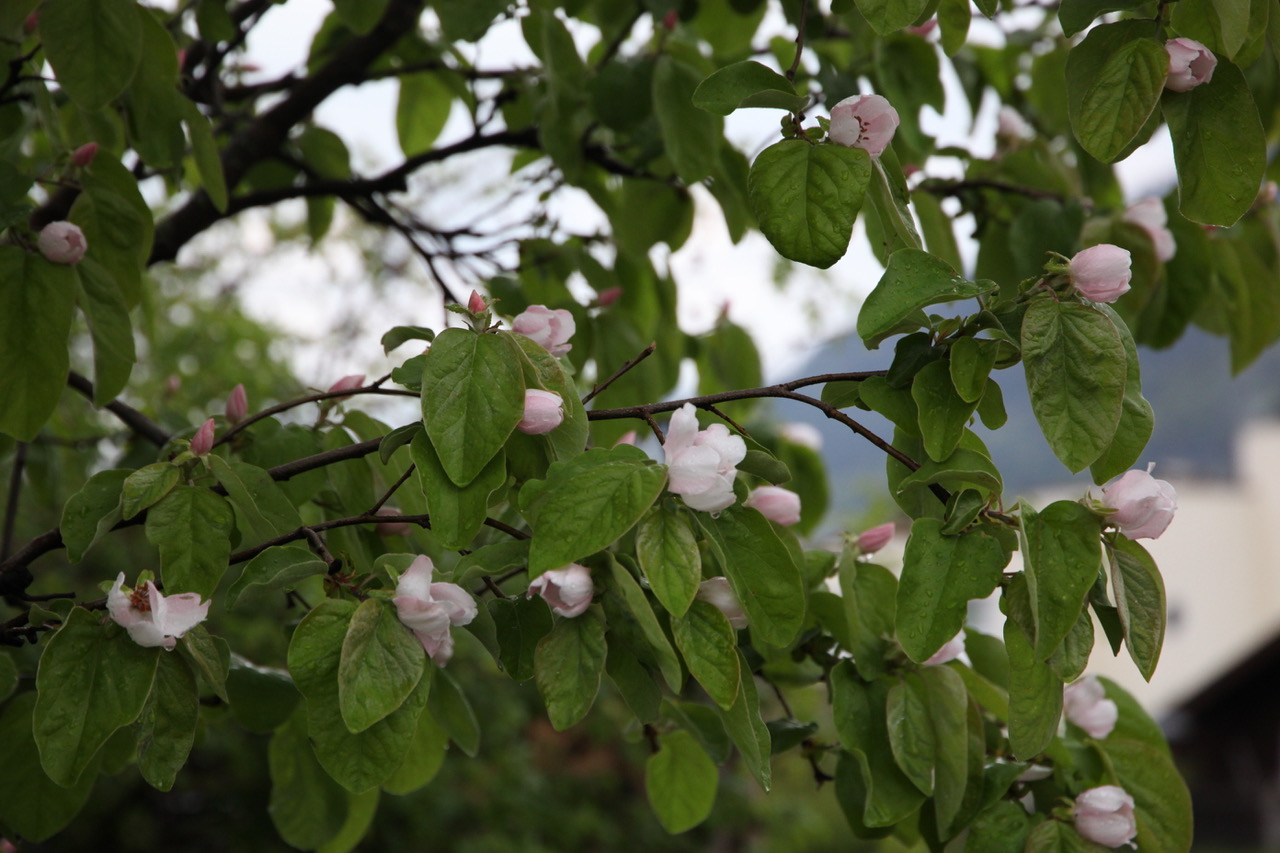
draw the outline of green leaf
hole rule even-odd
[[[934,801],[937,824],[943,837],[953,835],[953,825],[961,815],[969,795],[976,793],[968,790],[973,769],[973,778],[981,780],[981,757],[976,768],[971,768],[970,733],[970,703],[963,679],[953,669],[943,666],[929,666],[919,672],[928,706],[929,722],[933,729],[936,747],[934,767]]]
[[[494,599],[487,606],[495,624],[500,653],[501,664],[511,678],[519,683],[535,676],[535,650],[538,644],[552,629],[553,619],[550,611],[542,600],[519,597],[513,600]]]
[[[1174,7],[1171,23],[1177,34],[1199,41],[1213,52],[1235,60],[1237,53],[1253,33],[1250,32],[1250,12],[1252,4],[1246,0],[1237,3],[1232,0],[1189,0]]]
[[[127,520],[155,504],[169,494],[181,479],[181,468],[169,462],[158,462],[146,466],[131,473],[124,482],[121,492],[120,504],[123,519]]]
[[[133,146],[146,164],[156,170],[174,169],[181,163],[185,142],[182,132],[182,123],[184,99],[178,91],[179,71],[176,46],[172,37],[155,15],[145,14],[140,17],[142,33],[141,44],[141,58],[134,74],[125,103],[127,125]]]
[[[226,689],[232,713],[238,722],[249,730],[258,733],[268,733],[285,722],[302,699],[287,671],[268,667],[262,667],[238,656],[234,656],[227,674]]]
[[[1097,578],[1100,566],[1100,525],[1093,513],[1077,502],[1062,500],[1051,504],[1038,513],[1024,502],[1020,502],[1021,534],[1025,574],[1035,632],[1033,644],[1036,656],[1046,661],[1075,625],[1085,604],[1085,599]]]
[[[44,770],[53,781],[65,787],[74,786],[101,746],[118,729],[135,721],[141,713],[154,680],[159,649],[139,647],[121,628],[104,629],[98,616],[78,606],[72,610],[61,628],[45,645],[36,677],[38,696],[34,718],[34,733]]]
[[[940,41],[945,55],[954,56],[965,44],[972,19],[968,0],[940,0],[937,16],[941,33]]]
[[[723,556],[723,568],[747,615],[752,636],[759,641],[775,647],[784,647],[791,643],[802,626],[806,609],[803,579],[789,551],[769,521],[757,512],[735,506],[722,511],[716,519],[699,520],[718,546]]]
[[[714,804],[719,776],[716,766],[691,733],[681,728],[660,735],[658,739],[658,751],[648,758],[645,770],[645,787],[650,804],[663,827],[668,833],[677,834],[697,826],[708,817]]]
[[[890,649],[896,615],[897,578],[887,569],[881,566],[842,557],[839,568],[839,581],[851,645],[848,650],[852,653],[859,675],[866,680],[873,679],[884,671],[886,652]]]
[[[298,712],[276,731],[270,741],[267,752],[271,791],[267,810],[277,831],[285,842],[299,849],[315,849],[336,835],[346,820],[348,807],[347,793],[333,781],[316,759],[308,739],[305,714]]]
[[[11,656],[8,652],[0,652],[0,702],[6,701],[18,686],[19,674]]]
[[[1171,135],[1179,183],[1179,209],[1184,216],[1196,222],[1224,226],[1231,226],[1253,205],[1266,163],[1265,137],[1255,102],[1242,72],[1229,61],[1220,59],[1211,80],[1185,93],[1168,92],[1162,100],[1162,107]]]
[[[636,556],[653,592],[665,609],[674,617],[682,616],[696,596],[702,574],[701,554],[689,514],[666,501],[652,508],[640,522],[636,532]]]
[[[478,720],[465,694],[455,680],[443,668],[435,668],[432,674],[433,684],[428,700],[428,714],[447,734],[452,741],[469,757],[475,757],[479,748],[481,733]]]
[[[496,16],[506,11],[508,4],[507,0],[435,0],[432,6],[439,18],[446,37],[450,41],[478,41],[488,30],[490,24]]]
[[[938,519],[922,518],[913,523],[904,554],[902,573],[898,587],[896,607],[897,636],[905,652],[918,663],[926,660],[963,628],[969,600],[986,598],[999,584],[1007,558],[995,538],[977,531],[955,536],[946,536],[941,533],[942,524]]]
[[[176,655],[160,654],[151,693],[139,719],[138,748],[138,767],[144,779],[158,790],[167,791],[172,788],[177,774],[186,761],[194,741],[199,715],[199,700],[195,675],[184,659]]]
[[[318,853],[351,853],[368,832],[376,815],[381,797],[381,790],[376,788],[360,794],[347,794],[348,806],[346,819],[337,833],[328,841],[316,849]]]
[[[100,151],[91,166],[80,173],[82,191],[77,197],[68,218],[83,229],[89,247],[87,257],[94,259],[111,273],[129,306],[137,304],[141,297],[143,268],[151,252],[154,235],[154,225],[151,211],[140,192],[137,180],[129,170],[105,151]]]
[[[481,530],[487,517],[490,495],[505,483],[507,476],[506,456],[500,452],[494,456],[475,478],[467,486],[459,487],[450,479],[425,433],[421,431],[412,438],[410,449],[430,510],[431,528],[446,548],[458,549],[467,547]]]
[[[114,399],[124,388],[128,381],[136,356],[127,303],[113,275],[94,259],[86,257],[77,265],[79,284],[79,305],[87,320],[93,345],[94,373],[94,405],[102,406]]]
[[[808,102],[807,96],[797,95],[791,81],[761,63],[751,60],[744,60],[718,70],[699,84],[692,97],[692,103],[699,108],[720,115],[728,115],[739,108],[750,107],[775,108],[795,112],[802,110]]]
[[[606,649],[604,626],[594,608],[578,617],[558,620],[551,632],[539,641],[534,654],[535,680],[546,704],[552,726],[559,732],[578,722],[589,711],[595,700],[605,663]]]
[[[662,52],[655,63],[652,87],[653,108],[662,136],[666,153],[680,178],[688,186],[705,179],[716,166],[718,143],[712,142],[723,137],[723,120],[695,106],[692,98],[702,79],[702,75],[693,67]]]
[[[400,76],[399,95],[395,117],[397,134],[402,152],[407,156],[412,156],[429,150],[444,127],[449,117],[454,98],[453,93],[438,73],[415,73]]]
[[[161,569],[166,592],[195,592],[207,599],[211,597],[228,565],[233,519],[232,511],[224,498],[206,489],[192,486],[179,485],[149,511],[146,521],[147,541],[159,548]]]
[[[476,333],[459,329],[447,329],[437,337],[424,361],[422,409],[427,432],[445,470],[456,485],[465,486],[475,479],[498,452],[523,416],[525,385],[518,352],[506,336]]]
[[[562,367],[560,360],[531,339],[523,335],[510,332],[507,336],[522,352],[530,369],[526,374],[526,386],[539,387],[560,394],[565,414],[564,421],[554,430],[540,438],[551,446],[553,460],[567,460],[581,454],[587,446],[590,426],[575,383]]]
[[[1127,21],[1095,27],[1082,42],[1071,50],[1065,66],[1069,112],[1073,132],[1083,148],[1100,161],[1108,164],[1128,153],[1130,144],[1144,127],[1160,99],[1169,66],[1169,58],[1162,42],[1154,38],[1155,30],[1146,22]]]
[[[912,399],[917,403],[917,416],[924,447],[929,457],[935,461],[943,461],[952,455],[964,434],[966,426],[976,407],[976,401],[966,402],[958,393],[952,379],[949,361],[939,360],[926,365],[913,378],[911,388]]]
[[[914,23],[929,7],[929,0],[855,0],[858,10],[876,32],[883,37]]]
[[[68,561],[78,564],[86,551],[121,520],[120,497],[124,482],[132,472],[121,468],[97,472],[89,478],[81,489],[69,498],[63,510],[59,529],[66,548]]]
[[[1034,301],[1026,312],[1022,325],[1021,340],[1028,389],[1035,417],[1055,454],[1073,474],[1096,460],[1113,442],[1122,413],[1127,373],[1127,357],[1121,337],[1112,321],[1097,309],[1081,304],[1045,299]]]
[[[958,395],[965,401],[975,403],[982,397],[990,372],[994,366],[1000,349],[1000,343],[996,341],[965,336],[955,340],[950,349],[949,366],[951,378]]]
[[[1155,671],[1164,639],[1166,624],[1166,602],[1164,584],[1157,565],[1148,552],[1138,543],[1123,537],[1116,537],[1107,548],[1114,599],[1130,656],[1145,679],[1149,681]]]
[[[667,684],[673,692],[679,693],[683,685],[683,674],[677,657],[651,606],[647,597],[634,577],[611,553],[608,559],[613,590],[619,593],[640,631]],[[680,637],[677,629],[676,640],[679,645]],[[732,704],[732,696],[727,703]],[[736,682],[733,689],[736,692]]]
[[[227,491],[228,498],[236,512],[236,519],[250,541],[256,543],[293,531],[303,525],[297,510],[284,492],[265,470],[245,462],[229,461],[212,454],[209,459],[211,469],[214,475]]]
[[[429,342],[434,341],[435,332],[429,328],[414,326],[394,326],[380,338],[385,353],[389,353],[401,345],[411,340],[417,340]]]
[[[0,280],[6,283],[0,290],[0,431],[25,442],[33,439],[53,411],[65,385],[69,368],[68,341],[77,289],[77,275],[73,267],[51,263],[35,253],[11,245],[0,247]]]
[[[661,493],[666,481],[666,469],[648,462],[629,458],[607,458],[597,464],[578,466],[562,480],[551,480],[538,511],[529,558],[529,577],[535,578],[548,570],[561,568],[609,546],[635,525]]]
[[[1062,683],[1051,667],[1039,660],[1023,630],[1010,618],[1004,625],[1004,638],[1009,657],[1010,673],[1009,702],[1009,737],[1014,756],[1021,760],[1031,760],[1045,750],[1057,732],[1062,710]]]
[[[931,719],[929,699],[920,673],[908,672],[903,679],[890,686],[886,703],[886,716],[890,746],[897,764],[922,794],[930,797],[934,792],[935,763],[939,751],[935,729]]]
[[[6,769],[0,776],[0,822],[6,829],[28,841],[39,842],[51,837],[67,825],[81,809],[93,789],[98,774],[85,772],[75,784],[69,787],[59,785],[46,776],[40,764],[40,757],[33,734],[33,709],[37,700],[36,693],[28,692],[18,695],[0,709],[0,765]]]
[[[1121,415],[1114,438],[1109,446],[1090,466],[1090,473],[1095,483],[1099,485],[1128,469],[1139,458],[1154,429],[1154,414],[1150,403],[1142,396],[1139,357],[1133,337],[1124,321],[1108,306],[1098,306],[1111,318],[1119,333],[1126,353],[1127,365]]]
[[[40,7],[39,30],[45,53],[56,74],[59,84],[76,104],[87,111],[103,108],[126,88],[142,56],[142,23],[138,5],[132,0],[49,0]]]
[[[869,348],[874,348],[880,341],[909,327],[913,329],[925,324],[925,318],[919,311],[926,306],[979,296],[997,290],[997,285],[990,281],[971,282],[963,278],[949,265],[930,254],[919,249],[905,248],[893,253],[883,275],[860,309],[857,324],[858,334]]]
[[[210,634],[203,624],[195,626],[184,635],[176,648],[205,685],[224,701],[229,701],[226,691],[226,682],[230,665],[230,648],[226,641]]]
[[[384,13],[388,4],[388,0],[335,0],[334,9],[339,19],[346,27],[356,34],[363,35],[372,30]]]
[[[306,697],[307,730],[317,759],[331,777],[350,792],[359,793],[378,785],[388,778],[403,761],[405,751],[414,738],[418,719],[426,703],[430,681],[423,677],[398,709],[361,732],[353,733],[347,729],[341,709],[339,675],[342,649],[356,606],[350,602],[329,599],[314,607],[295,630],[289,646],[288,665],[298,690]]]
[[[860,769],[865,797],[861,817],[867,827],[889,827],[916,811],[925,798],[895,761],[890,744],[886,718],[887,686],[883,681],[864,682],[857,676],[852,663],[846,660],[838,664],[830,673],[833,721],[843,748],[854,756]]]
[[[846,254],[855,220],[871,178],[871,161],[865,150],[834,145],[813,145],[803,140],[784,140],[765,149],[752,164],[748,178],[749,203],[761,230],[778,252],[788,259],[826,269]]]
[[[1072,824],[1054,819],[1049,819],[1043,821],[1028,834],[1025,843],[1025,848],[1019,847],[1020,852],[1025,849],[1025,853],[1100,853],[1107,849],[1086,840],[1079,835]]]
[[[759,707],[759,698],[754,678],[744,657],[739,651],[739,665],[742,676],[739,681],[738,696],[729,710],[717,709],[725,729],[738,749],[747,768],[765,791],[769,791],[771,786],[771,740],[769,731],[761,717]]]
[[[740,675],[736,633],[724,615],[713,604],[695,599],[684,616],[673,620],[672,626],[676,642],[693,676],[719,706],[726,710],[732,708],[738,696]]]
[[[1192,805],[1187,786],[1167,750],[1152,744],[1116,737],[1114,733],[1099,744],[1116,775],[1116,783],[1134,798],[1138,834],[1135,841],[1142,853],[1184,853],[1192,848]]]
[[[1058,10],[1058,18],[1065,35],[1069,37],[1083,30],[1104,12],[1134,9],[1142,5],[1145,0],[1062,0]]]
[[[438,772],[448,751],[449,735],[433,718],[430,713],[422,713],[419,717],[417,729],[413,740],[406,750],[405,758],[401,765],[382,785],[382,789],[393,795],[404,795],[420,789],[428,784]]]
[[[269,592],[286,590],[307,577],[326,574],[329,566],[307,548],[295,545],[271,546],[258,554],[245,566],[240,575],[228,590],[227,607],[234,608],[243,597],[254,598]]]
[[[361,603],[353,615],[343,642],[338,670],[338,693],[340,713],[349,732],[362,732],[400,707],[421,681],[426,670],[426,657],[422,645],[410,630],[399,621],[395,605],[386,599],[370,598]]]
[[[194,103],[182,97],[183,118],[191,145],[193,158],[200,176],[202,186],[215,208],[222,213],[226,213],[228,201],[228,191],[222,166],[220,151],[216,142],[210,120],[201,113]],[[205,3],[201,5],[212,5],[212,3]]]
[[[661,690],[656,682],[653,674],[641,661],[639,654],[631,648],[629,642],[634,638],[614,633],[615,642],[611,642],[607,651],[606,672],[627,706],[641,723],[653,723],[659,719],[663,699]]]

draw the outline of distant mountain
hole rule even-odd
[[[1158,474],[1226,478],[1232,471],[1234,437],[1246,419],[1280,415],[1280,348],[1272,348],[1238,377],[1230,377],[1228,344],[1226,340],[1193,328],[1174,346],[1165,350],[1141,350],[1144,394],[1156,411],[1156,426],[1151,440],[1137,465],[1156,462]],[[1029,490],[1045,484],[1079,481],[1082,492],[1090,483],[1087,473],[1073,477],[1054,457],[1035,423],[1020,366],[992,374],[1001,386],[1009,416],[1008,425],[995,433],[977,427],[1005,478],[1007,504]],[[830,474],[832,503],[828,518],[834,520],[861,513],[883,501],[884,453],[809,406],[789,406],[777,409],[784,418],[812,424],[821,431]],[[825,344],[799,375],[887,368],[892,356],[892,341],[877,351],[867,351],[855,334]],[[886,439],[892,438],[892,426],[880,416],[850,408],[849,414]]]

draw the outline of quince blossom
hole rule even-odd
[[[942,645],[934,654],[924,661],[925,665],[935,666],[947,663],[959,657],[965,650],[965,636],[963,628],[957,635]]]
[[[431,581],[434,565],[429,557],[423,555],[416,558],[399,580],[393,601],[400,621],[414,633],[434,663],[443,667],[452,656],[454,645],[450,627],[466,625],[476,617],[478,611],[474,599],[461,587],[453,583]]]
[[[737,464],[746,457],[746,444],[740,436],[732,435],[723,424],[715,424],[700,432],[693,404],[686,403],[682,408],[673,413],[664,446],[665,459],[669,470],[669,491],[682,496],[690,508],[706,512],[719,512],[735,502],[733,487]]]
[[[1131,271],[1131,256],[1128,251],[1112,244],[1100,244],[1080,251],[1069,260],[1068,273],[1072,283],[1082,295],[1095,302],[1112,303],[1130,289]]]
[[[707,580],[700,583],[696,597],[711,604],[723,613],[735,630],[739,630],[747,626],[748,620],[740,600],[732,588],[727,578],[723,576],[718,576]]]
[[[1106,698],[1104,688],[1095,676],[1090,675],[1064,687],[1063,703],[1065,715],[1068,721],[1087,732],[1091,737],[1100,739],[1107,737],[1114,728],[1118,718],[1118,707],[1113,700]]]
[[[573,347],[568,341],[576,331],[575,321],[570,311],[563,309],[550,309],[543,305],[531,305],[527,310],[516,316],[512,322],[512,330],[529,338],[549,351],[552,355],[559,356],[569,352]]]
[[[44,257],[54,263],[68,265],[78,264],[87,252],[87,241],[81,229],[73,223],[65,221],[56,221],[48,224],[41,231],[37,240],[37,247]]]
[[[1136,225],[1144,229],[1152,241],[1157,259],[1162,262],[1168,262],[1176,253],[1176,240],[1167,226],[1167,214],[1161,200],[1152,196],[1129,206],[1122,217],[1123,221]]]
[[[877,552],[891,541],[895,533],[895,523],[889,522],[869,529],[863,532],[858,536],[856,544],[862,554],[871,554]]]
[[[207,618],[210,601],[202,601],[197,593],[185,593],[167,596],[161,594],[152,581],[147,581],[144,587],[126,593],[123,589],[125,574],[120,572],[107,596],[107,607],[110,617],[125,629],[137,644],[144,647],[162,647],[170,651],[174,649],[178,639]]]
[[[1152,477],[1149,471],[1135,469],[1128,471],[1103,490],[1103,502],[1110,510],[1106,517],[1129,539],[1149,538],[1154,539],[1162,535],[1172,520],[1177,508],[1177,498],[1175,489],[1169,482]]]
[[[563,400],[559,394],[538,389],[526,389],[522,420],[517,424],[517,429],[529,435],[538,435],[547,433],[557,428],[564,420]]]
[[[247,393],[243,384],[237,384],[229,395],[225,409],[226,418],[230,423],[235,424],[247,417],[248,409]]]
[[[573,563],[561,569],[546,571],[530,583],[526,597],[530,598],[535,594],[541,596],[556,614],[566,618],[574,618],[585,612],[590,605],[594,594],[594,585],[588,568],[579,564]]]
[[[1107,847],[1116,847],[1129,843],[1137,834],[1133,798],[1120,786],[1104,785],[1083,791],[1075,800],[1074,822],[1077,832],[1085,839]]]
[[[1169,56],[1169,70],[1164,87],[1175,92],[1186,92],[1211,80],[1218,61],[1215,55],[1203,43],[1187,38],[1175,38],[1165,42],[1165,49]]]
[[[768,519],[782,525],[792,525],[798,523],[801,517],[801,503],[799,495],[787,489],[775,486],[761,486],[753,490],[744,502],[744,506],[756,509]]]
[[[886,99],[878,95],[861,95],[844,99],[831,108],[829,136],[832,141],[843,146],[865,149],[872,158],[879,157],[890,143],[900,122],[897,112]]]

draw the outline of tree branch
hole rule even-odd
[[[113,400],[102,407],[114,415],[137,434],[158,447],[164,447],[170,439],[170,434],[157,424],[137,410],[118,400]],[[82,394],[92,402],[94,394],[93,385],[87,378],[74,371],[69,371],[67,385]]]

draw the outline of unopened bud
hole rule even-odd
[[[672,31],[676,28],[678,21],[678,16],[675,9],[670,9],[664,16],[662,22],[662,27],[668,31]]]
[[[203,456],[208,454],[212,449],[214,441],[215,422],[213,418],[210,418],[199,428],[193,437],[190,444],[190,449],[192,453],[198,456]]]
[[[243,384],[238,384],[229,395],[226,406],[225,412],[227,420],[234,425],[245,418],[248,410],[247,395]]]
[[[615,303],[621,298],[623,291],[620,286],[614,286],[606,289],[600,292],[597,298],[597,304],[601,307],[607,307]]]
[[[41,231],[37,241],[37,245],[42,255],[52,263],[71,265],[78,263],[84,256],[87,250],[87,241],[81,229],[73,223],[65,221],[56,221],[48,224]]]
[[[97,142],[89,142],[77,148],[73,153],[71,159],[73,164],[78,167],[88,167],[93,161],[98,151],[99,145]]]
[[[404,521],[388,521],[376,523],[375,527],[378,534],[382,536],[408,536],[412,530],[412,524]],[[397,516],[401,515],[400,511],[393,508],[383,507],[376,512],[378,516]]]
[[[891,541],[895,532],[895,525],[891,522],[871,528],[858,535],[857,545],[863,554],[869,554],[877,552]]]
[[[468,300],[467,309],[473,314],[480,314],[487,310],[487,305],[484,299],[477,291],[473,289]]]
[[[365,374],[344,376],[333,384],[328,390],[331,393],[345,392],[354,390],[363,386],[365,379]]]

